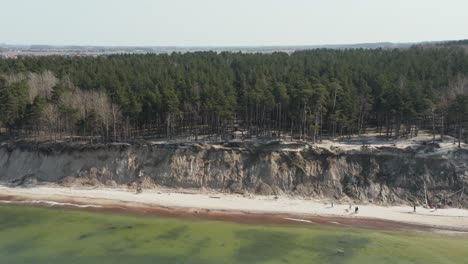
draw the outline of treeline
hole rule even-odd
[[[450,134],[462,138],[467,136],[463,129],[468,123],[468,55],[462,47],[424,47],[420,46],[408,49],[376,50],[334,50],[322,49],[292,53],[255,54],[200,52],[179,54],[116,55],[96,58],[24,57],[14,60],[0,60],[0,124],[6,137],[13,138],[26,137],[40,139],[83,139],[102,142],[125,141],[143,138],[159,138],[188,137],[192,139],[227,140],[236,136],[243,138],[257,137],[278,138],[288,137],[311,141],[363,133],[371,126],[387,138],[414,135],[422,128],[427,128],[438,134]]]

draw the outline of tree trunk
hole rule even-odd
[[[436,110],[432,109],[432,128],[433,140],[433,144],[435,141],[435,111]]]

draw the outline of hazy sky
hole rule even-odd
[[[363,43],[368,42],[411,42],[431,40],[468,39],[468,0],[289,0],[40,0],[0,0],[0,43],[19,44],[65,44],[88,45],[170,45],[185,46],[218,45],[226,46],[241,45],[297,45]]]

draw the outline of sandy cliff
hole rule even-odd
[[[53,144],[34,146],[22,144],[0,146],[0,181],[21,184],[40,182],[57,182],[67,185],[85,184],[96,185],[135,184],[140,181],[145,188],[157,185],[186,188],[208,188],[225,192],[269,194],[287,194],[359,201],[369,201],[387,203],[426,203],[437,204],[468,207],[468,149],[455,149],[443,151],[431,146],[401,149],[388,147],[347,150],[318,148],[308,145],[270,143],[272,144],[231,146],[191,144],[165,144],[76,146]]]

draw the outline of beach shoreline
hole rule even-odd
[[[379,230],[405,230],[454,234],[468,235],[468,210],[454,208],[434,210],[418,207],[417,212],[413,214],[413,208],[407,205],[397,206],[382,206],[371,204],[352,204],[349,211],[349,204],[334,201],[333,207],[329,201],[286,196],[259,196],[221,193],[209,190],[173,189],[160,187],[146,190],[139,194],[123,186],[112,188],[105,187],[93,188],[64,187],[56,184],[43,184],[30,187],[12,187],[5,185],[0,185],[0,202],[8,204],[23,204],[46,207],[65,207],[78,208],[92,211],[167,217],[217,220],[253,224],[279,224],[302,225],[316,224],[341,227],[348,227],[367,228]],[[355,205],[359,207],[359,213],[354,213]]]

